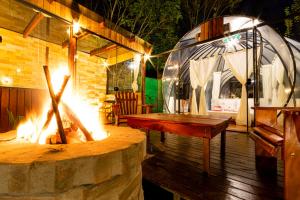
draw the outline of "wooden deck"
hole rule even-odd
[[[245,199],[249,200],[254,199],[283,199],[283,172],[281,160],[278,164],[278,176],[272,176],[258,173],[255,168],[254,143],[245,133],[237,133],[226,131],[226,153],[224,161],[220,157],[220,135],[216,136],[211,142],[211,171],[212,175],[206,177],[202,172],[202,140],[198,138],[184,137],[173,134],[166,134],[166,140],[164,144],[160,143],[159,133],[151,132],[151,141],[158,149],[157,153],[145,160],[143,164],[143,180],[145,200],[173,199],[172,193],[176,193],[174,200],[179,196],[183,199]]]

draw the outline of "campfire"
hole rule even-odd
[[[105,139],[107,135],[102,126],[99,114],[97,109],[87,104],[83,99],[78,96],[74,95],[71,84],[68,84],[70,77],[65,68],[60,68],[50,75],[50,72],[48,66],[44,66],[44,71],[51,100],[45,108],[41,116],[36,116],[33,114],[25,121],[20,123],[20,124],[17,128],[17,141],[30,143],[49,144],[56,144],[79,143],[90,141]]]

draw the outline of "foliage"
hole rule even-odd
[[[300,23],[300,0],[294,0],[292,4],[289,6],[285,8],[285,13],[287,18],[285,20],[286,31],[285,34],[287,37],[295,37],[297,33],[298,32],[297,27],[299,27]]]
[[[124,28],[154,45],[152,54],[156,54],[173,48],[176,43],[182,35],[193,28],[193,27],[210,18],[222,15],[225,12],[230,11],[237,6],[237,4],[243,0],[88,0],[76,0],[91,8],[102,15],[107,19],[115,24],[113,28],[120,26]],[[160,76],[166,60],[166,56],[165,57],[152,59],[152,67],[157,70],[159,76]],[[186,22],[190,25],[185,26]]]
[[[226,11],[231,11],[243,0],[181,0],[181,3],[183,11],[186,15],[186,19],[188,20],[190,29],[191,29],[202,22],[207,20],[211,18],[223,15]]]
[[[105,17],[110,20],[116,24],[116,26],[121,26],[138,36],[149,42],[153,44],[153,53],[158,53],[170,49],[175,45],[179,38],[176,31],[178,24],[179,20],[182,18],[180,6],[180,0],[112,0],[108,0],[105,5],[104,8]],[[164,59],[154,59],[153,64],[156,68],[161,69],[164,64]]]

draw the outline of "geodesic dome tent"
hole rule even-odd
[[[170,54],[166,63],[162,79],[163,83],[164,107],[164,111],[172,113],[179,112],[189,112],[193,114],[224,114],[229,115],[235,118],[237,124],[244,125],[249,124],[251,117],[249,108],[254,105],[267,106],[293,106],[300,105],[300,94],[299,90],[300,86],[300,43],[291,39],[282,37],[274,30],[263,21],[253,18],[241,16],[230,16],[222,18],[222,24],[226,30],[222,36],[202,41],[198,40],[202,25],[195,28],[182,37]]]

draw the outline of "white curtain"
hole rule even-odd
[[[268,65],[262,65],[262,75],[263,87],[263,91],[264,101],[262,106],[270,105],[269,104],[272,99],[272,84],[269,83],[272,83],[272,65],[270,64],[266,64]]]
[[[276,106],[277,104],[277,85],[278,83],[276,77],[276,69],[274,65],[274,61],[272,64],[272,71],[271,69],[272,75],[272,83],[271,81],[272,85],[271,83],[272,87],[272,106]]]
[[[195,90],[197,89],[198,83],[198,66],[197,61],[193,60],[190,60],[190,69],[189,67],[190,75],[190,79],[191,85],[193,92],[192,90],[192,95],[191,110],[191,114],[198,114],[198,109],[196,99],[196,94]]]
[[[276,56],[273,62],[273,68],[275,72],[275,76],[278,83],[277,96],[278,97],[273,99],[274,103],[273,105],[276,106],[283,106],[287,98],[287,95],[285,91],[284,82],[284,76],[285,72],[284,67],[281,61],[278,56]]]
[[[191,81],[193,89],[192,106],[193,109],[194,104],[196,104],[195,90],[199,85],[201,88],[199,106],[199,112],[194,112],[197,110],[192,110],[192,114],[208,115],[207,114],[206,100],[205,93],[206,85],[209,78],[212,74],[217,58],[218,57],[211,57],[207,58],[201,59],[197,61],[191,60],[190,63],[191,64],[190,69],[190,77]],[[196,79],[194,80],[192,81],[192,79]],[[192,83],[194,81],[196,82]]]
[[[140,55],[136,55],[134,58],[133,62],[130,64],[132,64],[133,72],[133,77],[134,75],[132,85],[133,92],[137,92],[138,91],[138,87],[137,80],[139,72],[140,67],[141,57]]]
[[[250,106],[246,107],[247,103],[247,97],[246,86],[247,78],[250,77],[250,76],[253,71],[253,51],[251,50],[248,51],[248,77],[246,77],[246,52],[247,51],[243,50],[242,51],[231,53],[224,54],[223,56],[225,60],[225,64],[230,68],[233,74],[242,85],[242,92],[240,101],[240,105],[236,118],[236,124],[239,125],[247,125],[247,112],[248,114],[248,121],[249,125],[251,124],[251,120],[249,107]],[[259,47],[257,51],[258,53],[259,51]]]
[[[212,99],[218,99],[219,97],[220,90],[221,80],[221,72],[214,72],[213,75],[213,84],[212,95]]]

